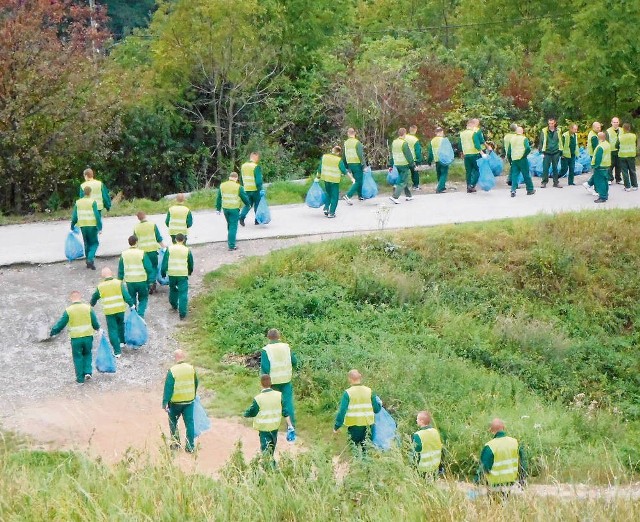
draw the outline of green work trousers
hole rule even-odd
[[[417,171],[415,165],[414,167],[410,167],[410,171],[412,183],[412,188],[417,189],[419,186],[420,180],[420,176],[418,171]]]
[[[520,174],[522,174],[525,184],[527,192],[532,192],[534,189],[533,183],[529,171],[529,165],[527,157],[516,160],[512,160],[511,167],[511,191],[515,192],[518,187],[519,183],[518,183]]]
[[[83,227],[80,227],[81,234],[82,234],[85,252],[86,259],[87,263],[93,263],[95,259],[96,253],[99,245],[99,241],[98,230],[96,226],[87,226]]]
[[[295,415],[294,406],[293,391],[292,382],[277,384],[272,384],[271,388],[282,393],[282,402],[283,410],[289,412],[291,422],[295,427]]]
[[[561,154],[562,153],[559,151],[553,153],[543,152],[543,164],[542,183],[547,183],[549,179],[549,169],[551,166],[552,174],[553,184],[557,186],[559,177],[558,164]]]
[[[464,163],[466,178],[466,183],[468,188],[474,188],[478,181],[479,177],[479,169],[477,164],[477,160],[482,156],[479,154],[464,154]]]
[[[259,191],[245,191],[250,203],[249,205],[245,205],[240,213],[240,219],[245,219],[251,209],[253,208],[255,214],[257,210],[258,205],[260,201],[260,196]]]
[[[180,444],[180,435],[178,429],[178,419],[182,416],[186,431],[186,451],[193,452],[195,448],[194,435],[195,431],[194,420],[194,403],[193,401],[189,403],[169,403],[169,409],[168,413],[170,433],[172,438],[175,443]]]
[[[229,249],[235,249],[236,245],[236,240],[237,234],[240,209],[222,209],[227,223],[228,237],[227,241]]]
[[[366,441],[371,439],[373,426],[351,426],[347,428],[348,437],[350,442],[354,447],[356,449],[361,449],[364,454],[366,451]]]
[[[145,252],[145,254],[148,258],[152,267],[151,273],[148,276],[147,284],[150,285],[156,283],[158,272],[158,251],[157,251]]]
[[[436,191],[437,193],[445,190],[448,176],[449,165],[444,165],[437,161],[435,165],[436,167],[437,184]]]
[[[325,180],[324,185],[327,196],[326,201],[324,207],[324,211],[331,215],[335,215],[338,203],[339,197],[339,183],[335,183],[326,181]]]
[[[358,197],[362,199],[363,168],[361,164],[350,164],[346,165],[348,169],[352,174],[355,180],[355,182],[350,188],[347,193],[347,197],[351,198],[355,194],[357,193]]]
[[[121,353],[120,344],[125,342],[124,333],[125,329],[124,324],[124,319],[125,315],[123,311],[119,313],[110,314],[105,316],[106,318],[109,340],[116,355]]]
[[[633,187],[637,189],[638,185],[636,171],[636,163],[635,165],[636,157],[630,158],[619,158],[619,162],[623,177],[625,187],[629,188]]]
[[[574,173],[575,165],[575,157],[570,158],[566,158],[563,156],[561,160],[561,170],[560,175],[563,176],[568,172],[568,185],[574,185],[574,181],[575,171]]]
[[[272,456],[275,450],[277,442],[278,434],[278,429],[273,431],[259,431],[260,449],[264,454]]]
[[[406,197],[411,197],[411,192],[408,185],[408,180],[410,173],[410,167],[407,165],[403,166],[396,166],[399,175],[398,180],[395,186],[393,194],[393,199],[398,199],[403,191],[404,191]]]
[[[618,184],[622,181],[620,164],[619,159],[619,151],[611,151],[611,166],[609,167],[608,180],[610,181],[614,181],[614,170],[615,172],[615,180]]]
[[[186,317],[188,305],[188,276],[169,276],[169,302],[173,309],[178,309],[180,318]]]
[[[149,287],[147,282],[127,282],[127,289],[130,295],[134,301],[138,315],[144,317],[146,310],[148,302],[149,292]]]
[[[81,383],[85,382],[85,375],[92,375],[92,358],[93,336],[85,336],[87,337],[72,338],[71,341],[72,355],[76,377],[76,382]]]
[[[594,188],[598,194],[600,199],[608,200],[609,185],[608,184],[609,170],[608,166],[603,168],[598,168],[594,170],[593,179]]]
[[[177,243],[176,239],[177,233],[176,235],[172,235],[170,236],[173,244],[175,244]],[[185,238],[184,241],[185,246],[187,243],[187,237],[188,236],[184,235]]]

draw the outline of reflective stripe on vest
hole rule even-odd
[[[516,161],[522,159],[525,153],[526,148],[525,143],[526,137],[523,135],[515,135],[511,140],[511,157],[512,161]]]
[[[624,134],[624,130],[620,127],[618,129],[618,135],[613,127],[609,127],[606,131],[608,138],[609,143],[611,144],[612,152],[618,151],[619,147],[619,138]]]
[[[571,142],[572,136],[570,131],[566,131],[563,135],[563,141],[562,139],[563,146],[562,150],[564,158],[571,158]],[[577,135],[573,135],[576,140],[575,155],[579,154],[577,143]]]
[[[185,235],[187,234],[187,219],[189,212],[189,208],[181,204],[172,206],[169,209],[169,234],[173,236],[181,233]]]
[[[409,146],[410,151],[412,155],[414,161],[416,161],[416,152],[415,147],[419,140],[416,136],[410,134],[406,134],[405,136],[405,140]]]
[[[263,348],[267,355],[270,365],[270,375],[272,384],[281,384],[290,382],[292,378],[292,371],[291,354],[289,345],[285,343],[273,343],[267,345]]]
[[[599,143],[594,152],[592,159],[591,165],[594,166],[595,164],[596,154],[598,149],[602,149],[603,153],[599,169],[600,168],[607,168],[611,166],[611,156],[612,148],[610,143],[606,141]]]
[[[430,143],[431,145],[433,157],[435,162],[439,162],[439,149],[444,138],[439,136],[437,136],[432,139]]]
[[[122,282],[118,279],[108,279],[99,283],[97,288],[102,302],[103,310],[105,315],[111,315],[123,312],[126,310],[126,304],[122,292]]]
[[[122,252],[122,256],[124,267],[124,281],[133,283],[136,282],[142,282],[147,281],[147,274],[144,267],[144,252],[138,248],[133,247]]]
[[[229,180],[220,184],[220,191],[222,198],[222,209],[239,209],[241,206],[241,199],[239,195],[241,186],[237,182]]]
[[[636,157],[637,153],[637,141],[636,134],[627,132],[620,136],[619,143],[619,157],[624,158],[631,158]]]
[[[472,129],[467,129],[459,133],[460,137],[462,150],[465,155],[469,155],[480,154],[480,150],[476,148],[473,140],[473,136],[476,132]]]
[[[172,276],[188,276],[188,260],[189,248],[180,244],[170,245],[168,249],[169,257],[167,275]]]
[[[99,211],[103,210],[104,206],[103,198],[102,193],[102,189],[103,183],[97,180],[94,179],[83,182],[81,185],[82,191],[87,186],[91,188],[90,198],[96,202]]]
[[[407,143],[405,139],[401,138],[396,138],[392,143],[392,154],[394,166],[405,166],[409,165],[409,162],[405,155],[403,148],[403,144]]]
[[[440,466],[442,451],[442,442],[438,431],[434,428],[430,428],[420,430],[415,433],[419,438],[422,445],[422,449],[420,453],[420,459],[418,465],[418,470],[425,472],[436,472]]]
[[[77,222],[77,226],[82,227],[97,226],[97,222],[93,207],[94,201],[89,197],[85,197],[80,199],[76,201]]]
[[[548,127],[546,127],[542,130],[543,136],[543,142],[540,150],[543,152],[547,150],[547,145],[548,135],[550,131]],[[560,127],[556,127],[555,132],[557,132],[558,140],[558,144],[559,150],[563,150],[563,142]]]
[[[493,439],[486,444],[491,450],[494,456],[494,460],[493,465],[487,476],[488,483],[492,486],[514,483],[518,477],[519,458],[518,451],[518,443],[516,439],[511,437],[502,437]]]
[[[345,426],[369,426],[374,424],[374,413],[372,405],[372,392],[370,388],[360,385],[355,385],[346,390],[349,397],[349,403],[344,422]]]
[[[516,134],[512,132],[508,133],[504,136],[503,141],[505,153],[506,154],[509,149],[509,145],[511,144],[511,140],[516,136]]]
[[[171,403],[187,403],[192,402],[195,398],[196,391],[195,384],[195,370],[193,366],[187,363],[180,363],[171,367],[170,371],[174,378],[174,386],[173,393],[170,400]]]
[[[348,164],[361,164],[360,158],[357,153],[357,147],[360,142],[357,138],[348,138],[344,143],[345,158]]]
[[[154,223],[148,221],[144,221],[137,224],[134,228],[134,234],[138,239],[137,247],[146,252],[154,252],[159,249],[159,245],[156,239],[155,231],[156,227]]]
[[[257,191],[257,186],[255,180],[255,174],[254,172],[258,164],[250,161],[244,163],[241,167],[241,175],[242,183],[246,191]]]
[[[597,133],[592,130],[591,130],[588,135],[587,140],[587,151],[590,157],[594,155],[594,149],[592,145],[592,138],[595,137],[597,138]]]
[[[89,304],[83,303],[75,303],[66,308],[66,312],[69,318],[68,325],[69,334],[71,339],[92,336],[94,331],[92,326],[91,317],[91,308]]]
[[[282,417],[282,394],[274,389],[266,392],[261,393],[254,398],[259,407],[259,413],[254,417],[253,426],[255,430],[262,431],[274,431],[278,429],[281,423]]]
[[[340,183],[341,173],[340,166],[341,158],[333,154],[323,154],[321,162],[321,179],[328,182],[336,183]]]

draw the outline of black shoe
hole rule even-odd
[[[525,194],[530,195],[534,195],[536,191],[534,190],[530,191],[526,191],[528,192]]]
[[[153,295],[155,292],[156,291],[155,284],[153,284],[149,286],[149,292],[148,290],[149,295]]]
[[[362,197],[358,197],[359,202],[360,201],[364,201],[366,199]]]
[[[604,203],[608,201],[606,200],[601,198],[597,198],[599,199],[594,200],[594,203]]]
[[[574,186],[577,184],[573,183],[568,183],[568,186]]]
[[[231,251],[234,251],[238,249],[238,247],[236,246],[232,247],[228,247],[230,248],[227,250]]]
[[[436,190],[436,194],[444,193],[448,191],[447,190],[446,188],[441,190]]]
[[[254,220],[254,225],[259,225],[258,221],[256,220]]]
[[[547,184],[547,182],[542,182],[541,184],[541,188],[546,188]]]
[[[323,212],[325,216],[328,216],[329,214],[328,210],[324,210]]]
[[[179,450],[181,446],[180,445],[179,443],[175,442],[174,442],[170,444],[169,448],[174,451]]]
[[[514,191],[511,192],[511,196],[512,198],[516,197],[516,192]]]
[[[559,184],[559,183],[554,183],[553,186],[555,188],[564,188],[560,185]]]
[[[513,185],[512,184],[511,180],[509,180],[505,183],[509,186]]]
[[[239,224],[243,227],[245,226],[245,220],[244,218],[240,218],[239,220]]]
[[[327,217],[330,218],[336,218],[336,215],[334,214],[328,214]]]

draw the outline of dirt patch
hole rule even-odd
[[[260,368],[261,360],[261,356],[260,352],[257,352],[247,355],[236,354],[234,353],[225,354],[221,360],[222,363],[228,365],[239,365],[248,368],[252,369],[256,369]]]

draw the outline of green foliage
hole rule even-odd
[[[151,16],[155,10],[156,6],[155,0],[103,0],[107,7],[107,13],[109,17],[109,28],[116,38],[120,39],[130,34],[136,28],[146,27],[149,23]]]

